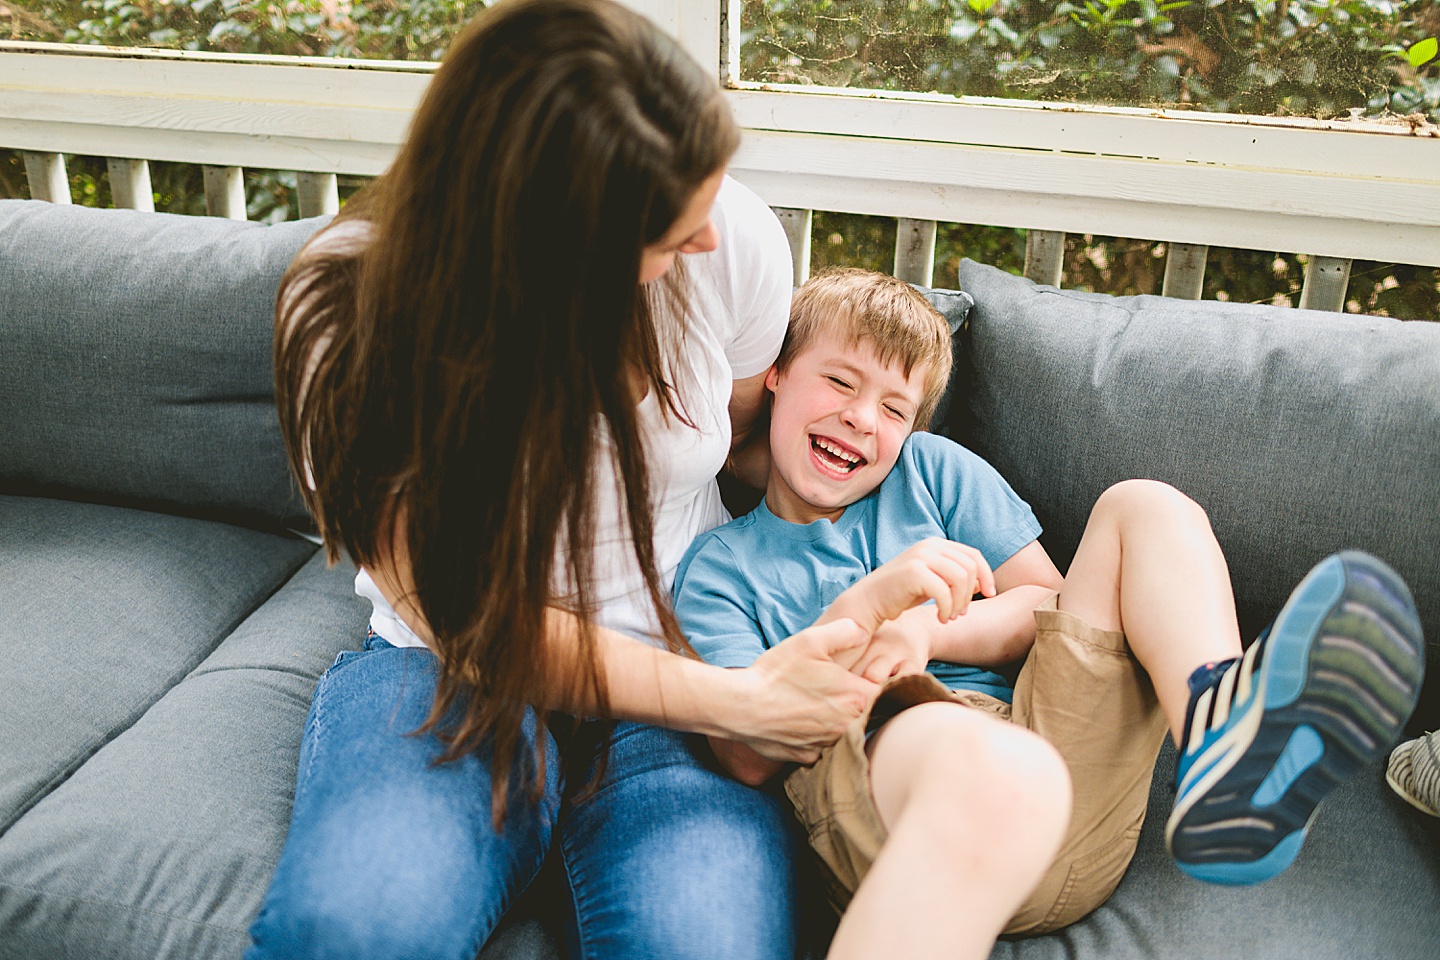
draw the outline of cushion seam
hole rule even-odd
[[[248,934],[248,928],[235,927],[210,921],[198,921],[125,902],[82,896],[56,893],[25,885],[0,881],[0,889],[32,894],[52,900],[63,899],[72,902],[131,910],[154,917],[199,927],[243,934]]]

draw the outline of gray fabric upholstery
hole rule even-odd
[[[88,757],[139,718],[212,650],[316,549],[308,541],[228,525],[130,509],[39,498],[0,496],[0,732],[0,832],[74,772]]]
[[[270,879],[288,825],[301,733],[315,682],[340,650],[360,646],[369,609],[353,593],[353,567],[326,568],[319,554],[130,726],[17,821],[0,839],[0,958],[23,960],[239,957],[249,942],[247,931]],[[192,533],[195,554],[213,554],[215,566],[236,573],[257,563],[217,542],[199,521],[176,521]],[[116,631],[102,637],[117,660],[148,644],[147,638]],[[176,559],[168,562],[153,554],[135,561],[176,575],[184,564],[177,544],[165,544]],[[207,587],[191,582],[187,599],[190,606],[204,606]],[[72,712],[82,708],[85,699],[76,696],[56,705]],[[177,583],[167,592],[179,598],[187,584]]]
[[[1440,325],[1273,307],[1092,294],[1052,289],[967,260],[960,267],[960,284],[974,297],[965,350],[970,423],[956,428],[961,438],[993,463],[1032,505],[1047,531],[1043,541],[1063,570],[1068,565],[1093,502],[1107,486],[1130,477],[1167,480],[1206,508],[1229,561],[1243,628],[1251,637],[1271,618],[1298,579],[1320,558],[1347,545],[1369,550],[1396,567],[1413,589],[1428,639],[1431,678],[1414,726],[1440,726],[1440,426]]]
[[[961,340],[955,336],[965,325],[974,302],[970,295],[962,291],[940,289],[919,288],[928,301],[945,317],[952,333],[952,354],[955,367],[962,365]],[[944,427],[949,418],[954,396],[962,379],[951,376],[932,416],[929,429],[938,432],[944,432]]]
[[[1164,825],[1173,801],[1174,750],[1167,746],[1158,765],[1137,856],[1113,897],[1092,915],[1054,935],[997,944],[992,960],[1059,960],[1076,957],[1133,960],[1169,957],[1191,960],[1332,960],[1429,960],[1440,945],[1440,822],[1419,815],[1386,788],[1379,764],[1370,766],[1338,790],[1321,806],[1306,844],[1295,864],[1278,878],[1254,887],[1221,887],[1198,882],[1180,873],[1164,849]]]
[[[265,527],[306,522],[288,476],[271,402],[270,333],[275,284],[314,223],[275,226],[0,201],[0,731],[0,960],[239,958],[287,830],[299,742],[314,682],[341,649],[359,646],[367,616],[346,568],[328,570],[309,542],[179,514]],[[967,262],[960,279],[976,300],[945,428],[968,438],[1038,509],[1056,560],[1066,563],[1094,498],[1108,483],[1139,474],[1173,481],[1209,508],[1230,558],[1247,627],[1254,630],[1307,564],[1340,544],[1363,545],[1396,564],[1413,584],[1433,640],[1440,640],[1439,502],[1440,330],[1298,312],[1056,293]],[[996,958],[1432,957],[1440,937],[1440,830],[1389,795],[1373,768],[1322,807],[1311,841],[1291,872],[1261,887],[1229,891],[1182,877],[1162,849],[1174,754],[1161,761],[1138,859],[1113,900],[1092,917],[1058,935],[996,946]],[[563,898],[552,865],[481,954],[485,960],[554,960]],[[954,326],[970,306],[965,296],[931,292]],[[158,513],[70,500],[153,507]]]
[[[271,350],[275,294],[280,275],[319,220],[269,226],[223,219],[62,206],[36,201],[0,201],[0,433],[5,453],[0,459],[0,492],[56,494],[260,524],[306,525],[308,518],[292,487],[274,412]]]

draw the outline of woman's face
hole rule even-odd
[[[668,271],[677,254],[703,253],[717,249],[719,242],[718,232],[711,219],[711,212],[724,176],[723,168],[703,181],[679,217],[658,241],[645,247],[642,253],[639,281],[643,284],[659,278]]]

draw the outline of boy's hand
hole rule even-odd
[[[991,598],[996,591],[993,573],[982,555],[975,548],[941,538],[929,538],[916,544],[872,572],[845,591],[831,606],[826,615],[849,617],[873,633],[886,621],[893,620],[909,609],[934,599],[939,623],[947,623],[964,614],[975,592]]]

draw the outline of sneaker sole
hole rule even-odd
[[[1298,586],[1276,620],[1254,678],[1255,691],[1232,727],[1191,764],[1167,827],[1167,843],[1181,870],[1198,879],[1220,884],[1250,884],[1269,879],[1289,867],[1298,853],[1320,801],[1354,772],[1389,749],[1414,708],[1424,670],[1421,630],[1412,600],[1401,578],[1380,560],[1355,550],[1323,560]]]

